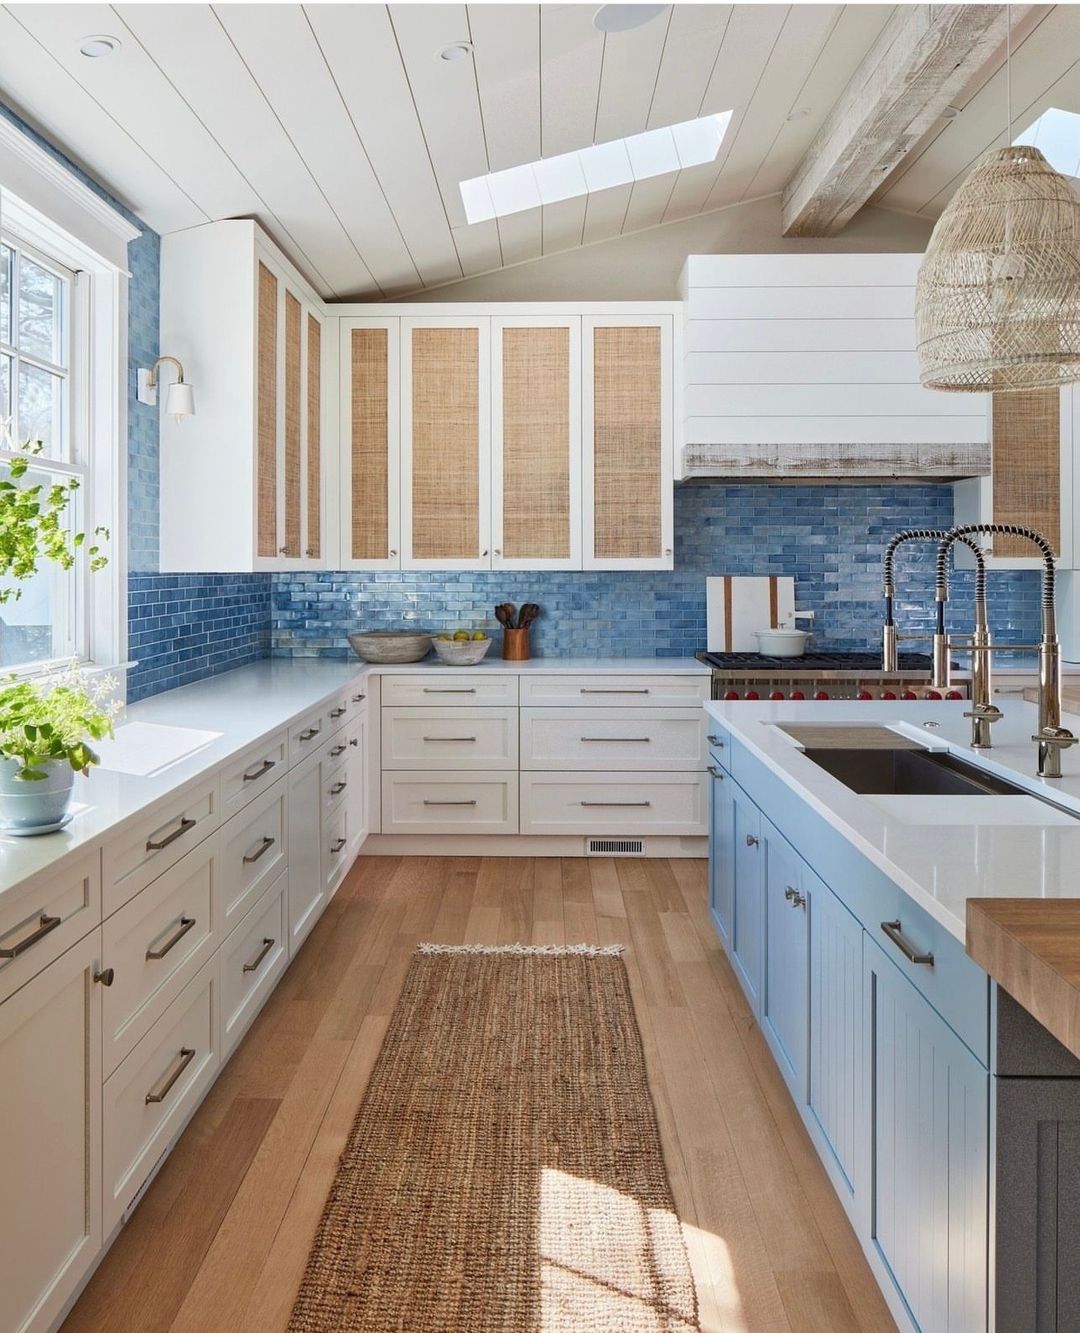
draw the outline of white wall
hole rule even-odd
[[[876,207],[863,208],[838,238],[785,238],[780,235],[780,199],[777,195],[549,256],[433,289],[411,298],[432,301],[623,300],[678,300],[677,280],[688,254],[757,253],[924,252],[933,225],[928,221]]]

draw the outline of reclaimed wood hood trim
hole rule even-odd
[[[683,450],[681,475],[686,479],[754,479],[792,481],[894,479],[927,480],[946,482],[991,474],[991,452],[989,444],[813,444],[754,444],[687,444]]]

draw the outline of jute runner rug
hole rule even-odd
[[[448,948],[423,944],[410,970],[331,1189],[291,1320],[290,1333],[435,1333],[694,1333],[699,1327],[692,1277],[665,1170],[625,966],[617,948]]]

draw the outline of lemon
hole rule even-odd
[[[468,641],[470,637],[468,632],[464,630],[458,630],[453,635],[453,641],[463,642]]]
[[[478,630],[473,633],[471,637],[473,641],[487,641],[488,635],[482,630]]]

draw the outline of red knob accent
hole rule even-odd
[[[894,691],[888,690],[884,690],[881,696],[882,700],[896,700],[897,696]]]
[[[748,690],[745,695],[745,699],[749,701],[755,701],[760,698],[759,693],[755,690]]]
[[[814,698],[816,700],[828,700],[830,696],[825,690],[820,690],[815,693]]]
[[[856,697],[860,700],[872,700],[873,696],[868,690],[860,690]]]
[[[774,690],[769,694],[769,699],[773,701],[779,701],[784,699],[785,697],[782,691]]]
[[[950,700],[962,700],[964,696],[959,690],[951,690],[946,693],[945,699]]]
[[[728,690],[723,697],[725,701],[731,701],[738,700],[740,697],[736,691],[732,690]]]
[[[789,699],[798,701],[805,700],[805,694],[800,690],[793,690]]]
[[[905,690],[901,696],[903,700],[910,701],[917,700],[918,696],[914,691],[909,690]]]
[[[941,700],[942,696],[939,691],[931,689],[927,691],[926,695],[924,697],[928,700]]]

